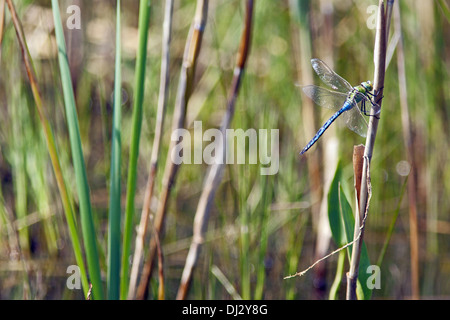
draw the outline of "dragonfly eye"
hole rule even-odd
[[[371,91],[373,90],[373,86],[371,82],[372,81],[368,81],[364,82],[361,84],[366,90],[370,92]]]

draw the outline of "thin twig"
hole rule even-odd
[[[155,238],[155,243],[157,251],[158,265],[158,276],[159,280],[158,295],[158,299],[160,300],[164,300],[165,292],[164,271],[164,263],[163,254],[159,237],[158,233],[154,232],[153,234]]]
[[[194,86],[194,80],[196,65],[201,47],[207,17],[208,7],[208,0],[198,0],[195,16],[191,26],[186,44],[180,76],[174,113],[172,123],[172,132],[184,127],[187,105]],[[163,189],[160,196],[160,202],[156,214],[154,224],[154,230],[158,233],[160,240],[163,224],[165,219],[170,192],[174,184],[178,170],[180,166],[172,161],[171,154],[177,143],[176,141],[171,141],[169,148],[163,179]],[[137,293],[137,299],[145,299],[148,294],[148,286],[153,266],[153,262],[156,252],[156,246],[153,238],[151,238],[149,251]]]
[[[92,283],[89,283],[89,291],[88,289],[86,300],[91,300],[92,294]]]
[[[323,257],[317,260],[307,268],[305,270],[295,273],[295,274],[284,277],[283,279],[288,279],[299,276],[299,277],[302,276],[307,273],[310,269],[314,268],[317,264],[329,258],[335,254],[346,248],[350,246],[360,239],[362,232],[363,228],[363,224],[359,229],[359,232],[357,236],[354,240],[335,250]],[[365,221],[366,215],[363,220]]]
[[[284,277],[284,279],[287,279],[299,276],[303,276],[305,274],[311,269],[321,262],[329,258],[335,254],[347,248],[352,245],[360,239],[363,233],[364,228],[368,213],[369,205],[372,192],[371,193],[370,180],[370,173],[369,171],[367,177],[368,175],[369,180],[366,182],[370,185],[368,186],[369,194],[369,200],[367,203],[367,205],[362,222],[358,230],[357,236],[354,239],[354,240],[337,249],[325,256],[315,261],[314,263],[304,270],[296,273],[295,274]],[[366,169],[369,170],[369,167]]]
[[[150,210],[151,200],[153,196],[154,184],[157,171],[159,154],[163,128],[164,118],[168,95],[169,77],[169,63],[171,34],[174,0],[166,0],[165,13],[163,28],[162,57],[160,79],[160,84],[156,125],[151,158],[149,175],[145,192],[143,205],[140,222],[136,237],[135,248],[129,286],[128,299],[132,299],[135,294],[139,268],[143,254],[144,241],[147,233]]]
[[[372,106],[371,114],[380,114],[383,94],[385,72],[386,54],[386,21],[384,1],[380,0],[378,10],[378,19],[374,55],[375,68],[374,81],[375,102]],[[370,117],[369,125],[364,154],[364,161],[361,182],[360,198],[358,210],[358,219],[355,214],[355,231],[361,227],[358,223],[366,210],[369,199],[368,186],[366,182],[368,170],[372,156],[378,125],[379,117]],[[356,284],[358,276],[359,263],[363,240],[362,235],[353,247],[349,273],[347,273],[348,284],[347,289],[347,299],[351,300],[356,299]]]
[[[177,300],[184,300],[187,294],[192,274],[196,264],[201,246],[204,241],[204,234],[206,230],[210,212],[216,191],[221,181],[225,162],[227,145],[226,136],[226,131],[229,127],[235,111],[235,104],[239,91],[250,47],[250,42],[252,26],[253,6],[253,0],[248,0],[246,8],[246,17],[243,32],[242,31],[240,46],[231,89],[227,105],[227,109],[221,124],[222,143],[217,155],[218,161],[209,168],[194,220],[193,233],[193,237],[183,272],[179,289],[177,295]]]

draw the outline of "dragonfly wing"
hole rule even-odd
[[[353,131],[362,137],[366,137],[368,126],[367,122],[363,116],[361,112],[359,107],[355,101],[352,102],[353,107],[349,110],[344,112],[341,116],[344,121],[349,129]]]
[[[304,93],[310,98],[317,104],[325,108],[333,110],[337,110],[343,106],[347,98],[347,94],[342,93],[335,91],[328,90],[314,85],[310,85],[306,86],[301,87]]]
[[[353,87],[347,81],[337,74],[320,59],[312,59],[311,62],[313,68],[323,82],[329,86],[333,89],[345,93],[347,93],[353,90]]]

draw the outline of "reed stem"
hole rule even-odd
[[[139,227],[137,233],[135,244],[135,249],[130,279],[130,285],[128,295],[128,299],[132,299],[135,294],[139,268],[143,255],[144,243],[148,227],[148,223],[150,212],[151,201],[154,193],[154,185],[157,172],[161,141],[163,130],[164,119],[168,96],[169,88],[169,73],[170,51],[170,47],[172,23],[174,0],[166,0],[164,24],[163,29],[162,56],[158,105],[155,133],[152,150],[149,175],[145,192],[143,205]]]
[[[350,266],[350,270],[347,274],[347,300],[356,300],[356,286],[361,252],[364,236],[364,226],[362,223],[367,215],[369,196],[369,182],[368,170],[372,157],[378,125],[383,93],[385,73],[386,51],[386,21],[384,1],[380,0],[378,10],[378,17],[374,56],[375,61],[374,82],[375,101],[377,104],[372,106],[371,114],[377,114],[379,117],[370,117],[367,138],[364,152],[362,174],[360,181],[361,187],[358,199],[358,212],[355,216],[355,225],[354,232],[355,236],[361,232],[359,239],[355,242],[353,246]]]
[[[200,198],[194,220],[193,233],[193,237],[183,272],[179,289],[177,295],[177,300],[183,300],[186,298],[193,271],[195,267],[199,254],[201,246],[204,241],[204,235],[206,231],[210,212],[212,206],[216,191],[221,181],[225,162],[227,145],[226,136],[226,131],[229,127],[235,111],[235,105],[244,73],[246,62],[249,54],[253,12],[253,0],[248,0],[246,7],[246,16],[239,49],[238,56],[228,100],[226,113],[223,118],[220,130],[223,138],[220,150],[216,156],[219,161],[212,165],[209,169]]]
[[[77,112],[69,65],[59,7],[58,0],[52,0],[52,5],[54,18],[56,39],[58,47],[58,55],[66,116],[69,134],[72,158],[76,179],[76,183],[78,195],[81,220],[81,224],[85,250],[94,299],[100,300],[104,297],[101,280],[96,234],[93,221],[89,187],[81,142]]]
[[[121,219],[121,126],[121,113],[122,95],[121,84],[122,80],[121,71],[121,1],[117,0],[116,7],[116,46],[115,69],[114,100],[113,125],[111,143],[110,187],[109,204],[108,255],[108,299],[113,300],[119,299],[120,295],[120,249],[121,227],[120,223]]]
[[[395,4],[394,19],[394,26],[396,31],[400,36],[397,48],[397,60],[398,76],[400,103],[404,143],[407,154],[407,159],[411,166],[411,170],[408,177],[407,186],[409,209],[410,238],[411,270],[411,287],[413,299],[419,299],[420,295],[419,284],[419,243],[417,213],[417,195],[416,162],[413,148],[414,144],[411,122],[407,97],[408,97],[405,70],[405,57],[403,43],[403,38],[401,28],[400,6],[398,0]]]
[[[132,131],[129,162],[128,167],[127,192],[123,240],[122,265],[120,291],[120,297],[122,300],[127,298],[129,282],[128,283],[129,261],[133,228],[133,220],[135,212],[135,204],[134,206],[136,187],[137,163],[139,152],[139,146],[143,112],[142,107],[144,96],[144,89],[146,69],[148,34],[148,29],[150,17],[150,0],[141,0],[139,8],[139,40],[135,71],[134,101],[132,119]]]
[[[187,106],[188,102],[194,86],[194,80],[196,65],[200,51],[208,12],[208,0],[198,0],[194,19],[190,29],[184,52],[183,62],[180,75],[176,101],[172,124],[172,132],[184,127]],[[161,239],[163,224],[165,220],[170,193],[175,182],[176,176],[180,165],[173,163],[171,154],[176,145],[177,141],[171,141],[169,148],[163,179],[163,189],[160,196],[160,202],[156,214],[154,224],[154,231],[158,234],[158,238]],[[137,299],[145,299],[148,294],[148,286],[150,279],[153,266],[153,262],[156,252],[156,245],[153,236],[150,241],[150,246],[148,256],[143,271],[142,277],[138,288]]]
[[[33,96],[40,121],[43,129],[52,166],[64,210],[65,216],[67,223],[77,265],[80,269],[82,286],[84,290],[84,296],[87,297],[87,293],[89,289],[89,282],[82,252],[80,239],[78,233],[72,200],[67,188],[63,175],[54,137],[50,124],[45,114],[41,96],[32,60],[28,50],[27,44],[24,32],[13,3],[12,0],[6,0],[11,16],[12,21],[14,26],[21,51],[25,67],[32,91]]]

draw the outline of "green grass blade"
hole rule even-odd
[[[128,167],[127,192],[123,246],[121,279],[120,290],[120,299],[126,299],[128,292],[128,282],[129,260],[133,226],[134,206],[134,202],[136,185],[137,163],[139,148],[139,144],[142,121],[142,106],[144,95],[144,89],[147,51],[148,33],[148,28],[150,16],[150,0],[141,0],[139,12],[139,40],[137,57],[136,62],[134,101],[132,120],[132,133],[130,151],[130,155]]]
[[[44,108],[36,79],[36,75],[23,30],[12,1],[8,0],[7,3],[10,10],[11,16],[22,53],[25,67],[30,83],[40,122],[41,122],[55,176],[62,202],[72,244],[76,261],[81,273],[81,280],[84,291],[84,296],[87,297],[89,286],[86,269],[84,261],[75,218],[72,200],[67,190],[67,187],[63,176],[60,162],[53,133],[48,120],[44,112]]]
[[[330,289],[329,296],[329,300],[336,300],[338,297],[338,293],[344,272],[345,259],[346,253],[344,250],[342,250],[339,252],[335,278]]]
[[[354,231],[354,218],[350,204],[340,184],[340,180],[342,180],[342,168],[341,163],[338,163],[337,169],[328,194],[328,216],[333,239],[339,248],[353,241]],[[369,275],[366,272],[367,268],[370,264],[365,244],[364,242],[361,254],[360,264],[358,276],[358,296],[370,299],[371,294],[371,290],[367,287],[366,282]],[[330,291],[330,299],[337,296],[337,292]],[[350,258],[352,247],[350,244],[347,249]],[[340,270],[337,270],[335,282],[340,272]],[[337,289],[333,283],[333,290],[336,291]],[[342,266],[338,265],[338,269]]]
[[[114,100],[113,126],[112,133],[111,159],[110,176],[110,187],[108,243],[108,282],[107,286],[108,290],[108,297],[111,301],[119,299],[120,293],[120,243],[121,197],[121,181],[120,177],[121,157],[121,105],[122,101],[121,88],[122,77],[121,72],[121,1],[117,0],[116,25],[116,50]]]
[[[85,165],[83,155],[74,95],[68,61],[65,42],[58,1],[52,0],[52,5],[55,27],[55,32],[58,49],[58,55],[64,99],[65,108],[69,134],[72,155],[72,159],[75,172],[77,189],[78,193],[82,230],[90,278],[92,285],[93,298],[97,299],[103,299],[103,293],[101,281],[99,261],[95,230],[93,221],[89,190]]]
[[[256,269],[256,283],[254,291],[254,300],[262,300],[264,297],[265,273],[266,273],[265,266],[265,260],[267,252],[268,246],[268,240],[269,236],[268,231],[268,222],[270,214],[269,210],[272,199],[272,184],[268,176],[263,176],[262,174],[261,179],[262,187],[263,189],[261,198],[262,202],[261,208],[259,212],[261,217],[260,218],[260,245],[258,255],[258,263]]]
[[[240,256],[241,295],[244,300],[251,300],[251,282],[250,255],[251,254],[250,247],[250,217],[249,206],[247,201],[248,193],[248,180],[243,178],[239,179],[240,201],[240,212],[239,216],[240,230]],[[248,170],[248,166],[241,166],[239,169],[240,177],[245,177],[249,176],[246,170]]]
[[[21,89],[18,89],[16,94],[15,100],[20,101],[20,106],[11,109],[12,129],[12,143],[16,146],[16,150],[12,152],[11,156],[12,171],[14,184],[15,204],[15,211],[17,218],[22,219],[26,217],[28,208],[27,207],[27,190],[28,185],[26,175],[27,155],[27,143],[25,135],[26,125],[25,109],[26,105],[23,100],[20,100]],[[27,227],[18,230],[19,241],[21,249],[27,256],[29,253],[29,231]]]
[[[332,181],[328,194],[328,215],[332,238],[339,248],[346,244],[345,230],[341,216],[339,200],[339,195],[340,181],[342,174],[342,167],[341,162],[338,162],[333,180]],[[345,258],[346,254],[344,250],[340,251],[336,269],[336,273],[335,278],[329,292],[329,300],[336,300],[337,298],[344,270]]]
[[[444,15],[448,22],[450,22],[450,9],[446,2],[443,0],[437,0],[438,4],[442,11]]]
[[[340,247],[346,244],[346,240],[345,231],[342,221],[340,210],[339,199],[339,182],[341,178],[342,172],[342,166],[340,162],[339,162],[336,169],[335,174],[328,193],[328,215],[330,227],[333,239],[337,245]]]

